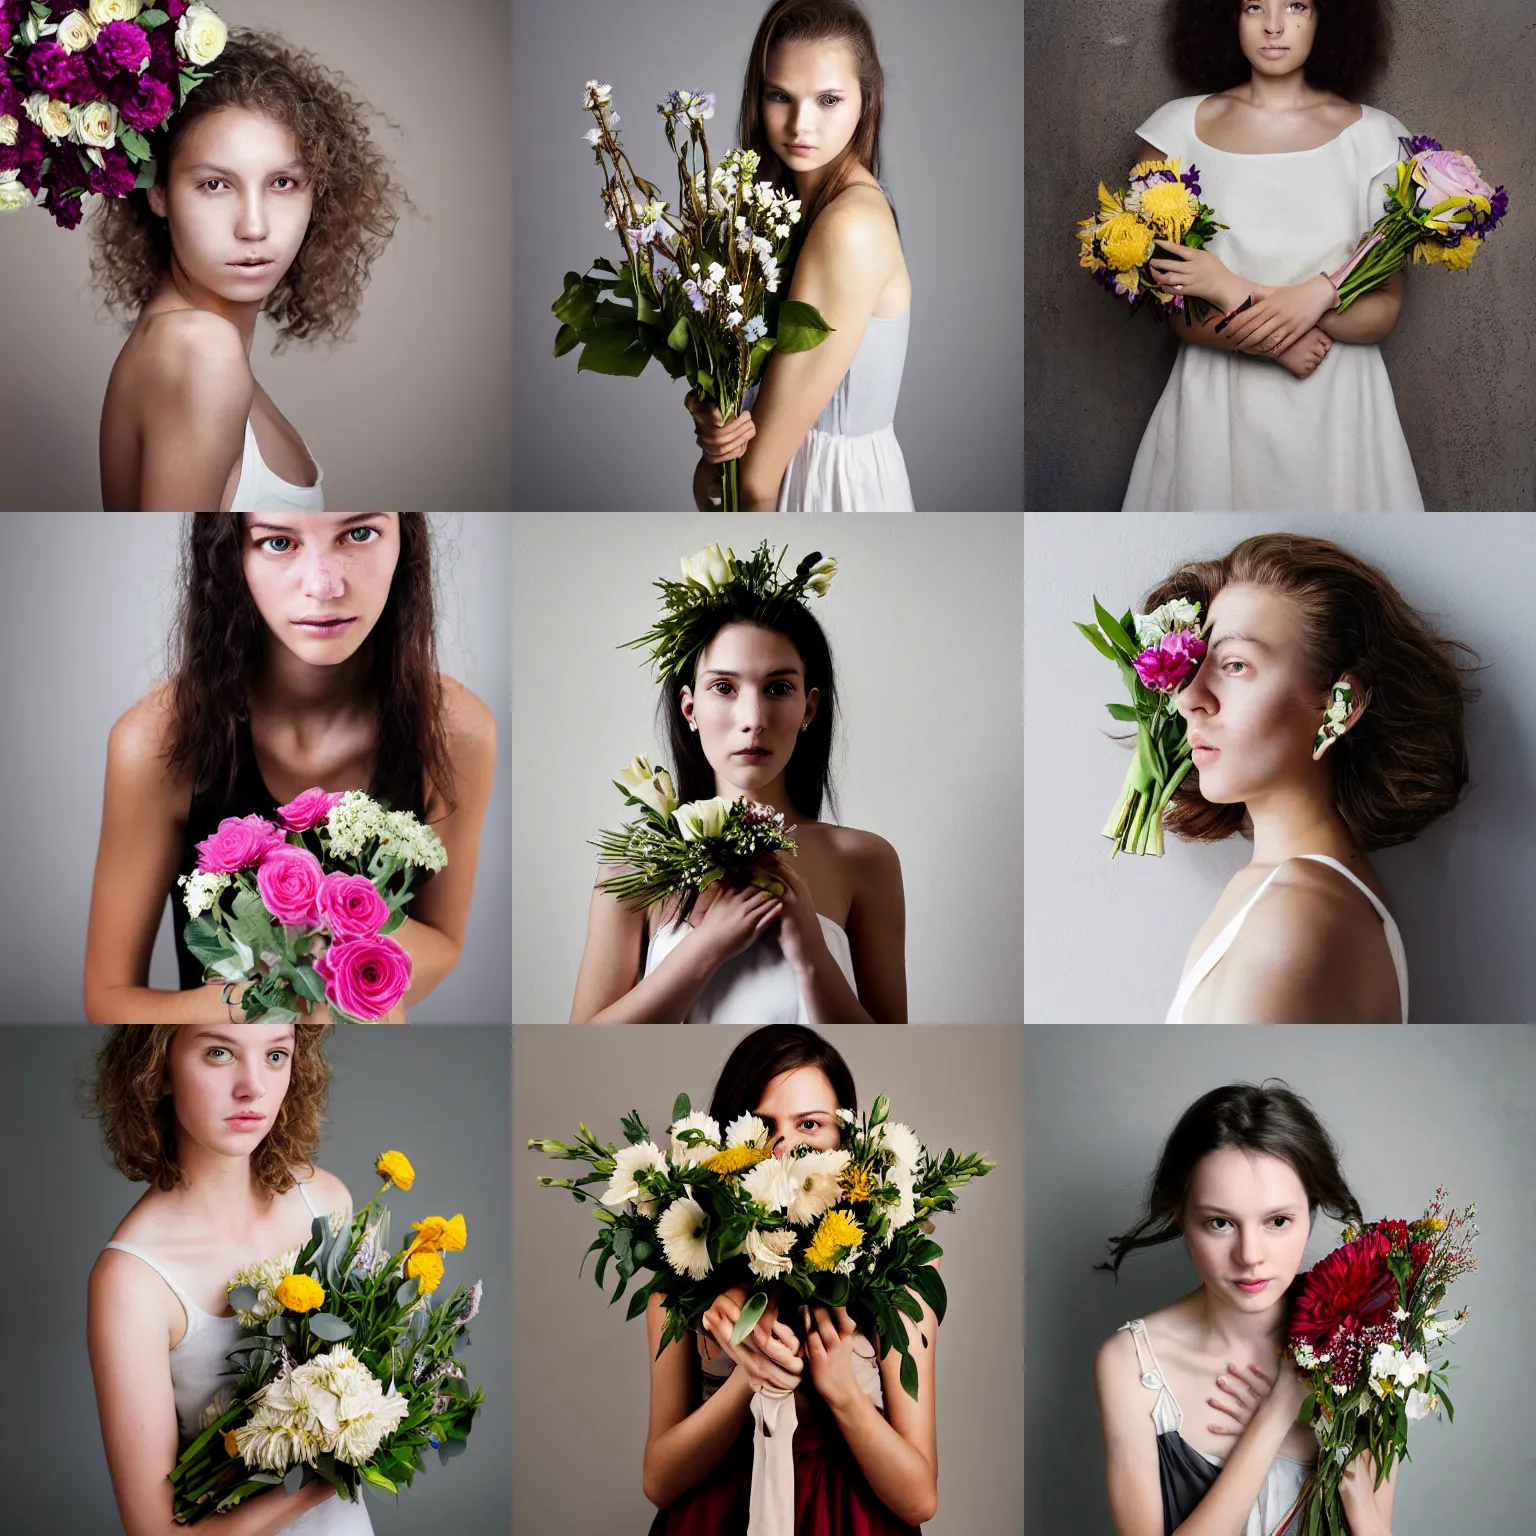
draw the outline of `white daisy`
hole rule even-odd
[[[713,1267],[707,1245],[708,1220],[701,1206],[688,1195],[674,1201],[658,1220],[657,1229],[667,1260],[674,1270],[696,1280],[704,1278]]]
[[[641,1216],[655,1216],[658,1202],[648,1196],[637,1181],[637,1174],[645,1169],[666,1170],[666,1155],[653,1142],[646,1141],[621,1148],[615,1155],[615,1170],[600,1202],[607,1206],[621,1206],[630,1201]]]
[[[791,1186],[791,1194],[786,1212],[790,1220],[797,1225],[806,1225],[816,1220],[841,1197],[839,1175],[850,1159],[846,1151],[833,1151],[814,1151],[781,1160],[789,1165],[786,1170]]]

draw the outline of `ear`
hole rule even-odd
[[[808,726],[815,717],[819,710],[820,696],[819,689],[811,688],[808,692],[806,698],[806,707],[802,722],[802,729]]]
[[[158,217],[163,219],[167,217],[167,206],[164,186],[157,181],[147,189],[147,199],[152,212]]]
[[[1352,673],[1346,673],[1342,679],[1352,690],[1351,703],[1351,710],[1346,719],[1345,726],[1346,731],[1354,729],[1369,706],[1371,699],[1370,690],[1364,686],[1358,676]]]
[[[693,717],[694,697],[692,688],[685,684],[679,691],[679,707],[686,722],[692,722]]]

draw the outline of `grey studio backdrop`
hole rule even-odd
[[[274,357],[272,328],[260,322],[250,356],[255,375],[307,442],[323,471],[327,504],[333,507],[507,508],[510,504],[510,159],[504,114],[510,73],[510,26],[506,0],[467,0],[429,21],[417,6],[356,0],[226,0],[215,7],[231,27],[274,30],[339,73],[379,113],[372,130],[418,211],[407,210],[369,282],[351,340],[338,344],[292,342]],[[100,506],[97,428],[107,379],[127,331],[102,309],[89,277],[91,215],[74,233],[59,231],[43,210],[31,210],[0,220],[0,333],[11,380],[0,419],[1,507],[75,510]]]
[[[567,270],[585,271],[596,257],[623,260],[617,236],[603,228],[600,175],[582,138],[594,120],[581,109],[582,86],[590,77],[611,84],[621,140],[636,170],[676,205],[676,169],[655,105],[674,87],[714,91],[718,108],[707,126],[713,158],[734,146],[742,84],[752,41],[769,0],[722,0],[704,12],[690,0],[562,0],[513,0],[513,128],[515,187],[514,450],[518,509],[675,509],[691,507],[691,476],[698,457],[682,381],[671,381],[654,360],[638,380],[577,372],[577,354],[553,358],[557,322],[551,312]],[[919,510],[1012,510],[1024,506],[1023,456],[1018,426],[1024,403],[1022,332],[1025,305],[1016,260],[1024,235],[1018,152],[1024,129],[1018,83],[1025,35],[1018,0],[957,0],[941,8],[915,0],[865,0],[885,73],[882,176],[894,203],[913,286],[911,331],[895,425]]]
[[[1536,251],[1530,238],[1536,146],[1526,128],[1536,45],[1528,0],[1488,0],[1448,9],[1431,0],[1395,0],[1391,62],[1365,99],[1409,128],[1471,154],[1491,182],[1509,188],[1510,214],[1469,271],[1454,275],[1419,265],[1409,279],[1401,320],[1382,347],[1425,504],[1432,509],[1531,508],[1536,502],[1536,360],[1529,326],[1507,324],[1536,282]],[[1165,67],[1162,0],[1094,0],[1082,5],[1030,5],[1027,64],[1027,503],[1032,509],[1119,508],[1139,442],[1181,344],[1142,313],[1131,319],[1077,264],[1076,223],[1093,211],[1097,182],[1121,186],[1135,158],[1136,127],[1161,104],[1186,93]]]
[[[536,1187],[537,1176],[580,1174],[582,1168],[526,1149],[531,1136],[570,1142],[581,1120],[603,1141],[623,1142],[618,1119],[632,1108],[663,1142],[674,1096],[687,1090],[696,1108],[705,1108],[720,1066],[747,1030],[692,1031],[686,1026],[652,1026],[640,1031],[514,1029],[513,1136],[514,1313],[513,1528],[517,1536],[583,1532],[641,1533],[654,1515],[641,1486],[648,1398],[648,1353],[643,1322],[624,1322],[627,1297],[610,1307],[593,1282],[591,1261],[579,1277],[576,1269],[597,1228],[589,1206],[577,1206],[566,1191]],[[961,1191],[958,1211],[935,1220],[949,1307],[937,1344],[938,1514],[923,1526],[924,1536],[1017,1536],[1023,1525],[1023,1333],[1019,1267],[1023,1244],[1022,1031],[1016,1027],[968,1028],[935,1034],[840,1027],[821,1030],[846,1057],[866,1109],[882,1090],[891,1098],[892,1117],[913,1125],[930,1149],[981,1151],[999,1165],[995,1171]],[[601,1467],[599,1475],[571,1475],[576,1464]]]
[[[827,596],[809,602],[832,647],[839,697],[833,764],[841,822],[885,836],[901,857],[906,902],[909,1015],[914,1022],[1019,1023],[1023,989],[1019,950],[1022,875],[1021,516],[975,514],[941,519],[881,517],[809,525],[817,534],[788,540],[787,570],[816,548],[837,558],[840,568]],[[660,611],[654,580],[679,577],[679,560],[715,540],[746,555],[759,536],[728,516],[617,514],[518,515],[513,554],[514,1023],[553,1023],[568,1020],[598,865],[588,839],[625,819],[613,776],[638,753],[665,762],[655,730],[657,687],[640,653],[619,646],[649,630]]]
[[[0,1023],[80,1022],[87,916],[99,834],[108,733],[114,721],[165,675],[166,638],[174,610],[181,518],[169,514],[12,513],[0,520],[0,642],[12,660],[0,681],[0,713],[8,724],[0,741],[0,795],[12,806],[37,806],[45,795],[49,813],[15,818],[5,861],[8,878],[0,895],[0,972],[8,981],[0,1001]],[[478,694],[496,718],[499,762],[482,830],[475,888],[461,963],[411,1015],[412,1023],[508,1023],[506,937],[510,922],[508,749],[509,649],[506,591],[510,546],[509,514],[432,514],[437,588],[439,667]],[[168,899],[155,943],[148,986],[172,991],[178,984]]]
[[[1536,779],[1536,665],[1525,637],[1524,573],[1536,558],[1536,516],[1529,514],[1043,514],[1026,516],[1026,1022],[1161,1022],[1175,993],[1189,946],[1228,878],[1251,858],[1252,843],[1239,836],[1211,845],[1166,838],[1164,858],[1110,857],[1100,830],[1119,793],[1130,751],[1106,733],[1125,731],[1105,714],[1105,703],[1125,699],[1119,675],[1071,625],[1091,620],[1094,594],[1116,614],[1140,604],[1150,589],[1184,559],[1220,557],[1249,535],[1282,531],[1328,537],[1377,567],[1439,632],[1476,649],[1486,670],[1472,680],[1483,692],[1467,713],[1471,786],[1458,807],[1411,842],[1371,855],[1402,934],[1409,966],[1411,1018],[1425,1022],[1529,1022],[1536,1007],[1536,958],[1528,941],[1530,873],[1536,846],[1530,787]]]
[[[477,1535],[508,1530],[510,1493],[504,1453],[510,1431],[509,1374],[508,1031],[477,1028],[425,1031],[351,1027],[332,1035],[326,1048],[334,1069],[326,1131],[316,1164],[343,1179],[360,1209],[379,1188],[372,1163],[388,1147],[405,1151],[418,1171],[414,1189],[388,1196],[396,1235],[429,1214],[465,1213],[469,1239],[464,1253],[447,1255],[446,1289],[484,1279],[484,1299],[462,1357],[471,1383],[487,1393],[465,1453],[444,1469],[435,1455],[400,1501],[369,1488],[365,1500],[377,1536],[400,1536],[423,1529],[423,1512],[430,1509],[432,1528]],[[101,1533],[121,1530],[102,1446],[86,1341],[87,1279],[101,1248],[146,1186],[129,1182],[110,1164],[97,1125],[77,1108],[75,1083],[89,1078],[90,1053],[104,1038],[101,1030],[42,1026],[5,1030],[11,1110],[0,1122],[5,1167],[29,1167],[32,1238],[26,1265],[0,1271],[0,1299],[12,1317],[46,1315],[38,1326],[14,1328],[7,1344],[7,1380],[29,1382],[25,1401],[10,1393],[0,1408],[0,1423],[14,1444],[34,1438],[24,1476],[14,1467],[6,1480],[6,1530],[17,1532]],[[71,1428],[36,1441],[37,1423]]]
[[[1200,1025],[1150,1033],[1122,1027],[1026,1029],[1028,1531],[1112,1536],[1092,1372],[1095,1349],[1121,1324],[1168,1304],[1200,1283],[1180,1240],[1128,1257],[1118,1281],[1090,1267],[1107,1256],[1107,1239],[1131,1226],[1164,1141],[1182,1111],[1200,1095],[1226,1083],[1280,1078],[1310,1102],[1341,1148],[1342,1168],[1368,1219],[1419,1217],[1442,1182],[1458,1207],[1477,1202],[1479,1271],[1456,1280],[1446,1302],[1470,1309],[1469,1325],[1450,1342],[1455,1425],[1431,1419],[1411,1427],[1412,1462],[1400,1469],[1393,1536],[1435,1536],[1451,1529],[1506,1536],[1530,1530],[1529,1491],[1536,1464],[1528,1431],[1529,1277],[1536,1260],[1536,1200],[1529,1178],[1536,1142],[1530,1086],[1536,1067],[1536,1034],[1527,1026],[1416,1026],[1387,1032],[1367,1026],[1271,1027],[1247,1032]],[[1336,1246],[1339,1227],[1320,1214],[1303,1262],[1308,1266]]]

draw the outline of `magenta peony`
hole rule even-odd
[[[103,26],[97,34],[95,49],[98,59],[98,68],[104,76],[127,72],[136,75],[147,66],[151,55],[151,49],[147,36],[141,27],[130,21],[112,21]]]
[[[336,871],[324,876],[317,898],[318,914],[337,940],[367,939],[377,934],[390,915],[390,909],[367,876]]]
[[[1135,658],[1133,665],[1138,676],[1146,687],[1164,693],[1173,693],[1193,674],[1206,654],[1207,643],[1191,631],[1176,631],[1164,635],[1158,647],[1145,650]]]
[[[304,791],[291,802],[277,808],[277,816],[289,831],[308,831],[323,821],[332,807],[341,803],[344,797],[341,793],[332,793],[316,787]]]
[[[120,76],[113,81],[109,93],[117,106],[123,123],[140,133],[149,132],[161,126],[172,111],[174,99],[171,87],[147,72],[141,76]]]
[[[384,1018],[401,1000],[409,987],[412,963],[406,951],[391,938],[376,937],[334,941],[315,962],[315,970],[323,981],[328,1002],[354,1018],[372,1021]]]
[[[260,816],[251,815],[241,818],[224,818],[215,833],[196,845],[198,853],[197,869],[206,873],[231,873],[260,863],[269,851],[284,845],[284,836],[280,829]]]
[[[325,876],[318,859],[306,849],[284,844],[269,850],[257,870],[257,884],[263,903],[275,919],[288,926],[313,926],[318,922],[317,899]]]

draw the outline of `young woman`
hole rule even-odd
[[[205,512],[187,520],[173,672],[116,722],[109,737],[102,827],[90,909],[84,984],[85,1017],[94,1022],[231,1022],[244,987],[208,981],[182,941],[185,909],[173,899],[180,991],[148,988],[150,955],[168,893],[179,898],[175,879],[196,867],[196,846],[227,817],[271,814],[311,786],[334,792],[360,788],[431,823],[448,853],[448,866],[419,888],[395,937],[412,958],[412,980],[403,1007],[421,1001],[455,967],[462,947],[474,881],[481,824],[495,770],[494,718],[474,693],[436,671],[430,532],[422,513],[243,515]]]
[[[1384,61],[1388,32],[1381,0],[1348,5],[1290,0],[1172,0],[1170,50],[1176,72],[1201,93],[1166,103],[1140,126],[1140,158],[1174,157],[1198,168],[1203,198],[1227,227],[1202,251],[1164,243],[1152,269],[1172,290],[1215,306],[1205,325],[1171,327],[1181,344],[1174,369],[1143,436],[1124,501],[1125,510],[1297,509],[1417,510],[1423,503],[1379,345],[1397,323],[1404,288],[1401,274],[1339,315],[1333,277],[1380,214],[1407,129],[1394,117],[1353,100]],[[1253,305],[1216,332],[1216,323],[1251,297]]]
[[[1452,654],[1461,646],[1435,637],[1381,572],[1326,540],[1276,533],[1246,539],[1221,560],[1194,562],[1174,571],[1148,598],[1148,611],[1175,597],[1199,602],[1209,648],[1198,670],[1176,697],[1194,747],[1194,767],[1171,801],[1165,823],[1186,839],[1218,841],[1240,832],[1253,837],[1252,859],[1229,883],[1194,940],[1166,1022],[1407,1022],[1409,977],[1402,942],[1367,852],[1407,841],[1457,804],[1468,777],[1463,713],[1470,693]]]
[[[228,1303],[225,1286],[238,1271],[305,1245],[315,1216],[351,1215],[352,1199],[340,1180],[310,1163],[321,1138],[330,1069],[323,1052],[324,1024],[300,1024],[115,1029],[99,1053],[94,1096],[108,1148],[124,1176],[150,1185],[116,1229],[92,1271],[89,1288],[88,1341],[104,1447],[125,1536],[173,1536],[171,1472],[183,1448],[201,1432],[204,1410],[232,1378],[226,1356],[241,1328]],[[319,1481],[290,1497],[275,1489],[199,1524],[211,1536],[366,1536],[373,1528],[363,1504],[338,1501],[329,1485]]]
[[[836,708],[832,657],[822,628],[800,601],[774,602],[734,584],[700,605],[690,636],[700,647],[683,668],[664,678],[658,709],[680,800],[742,796],[783,813],[798,845],[794,856],[774,855],[770,873],[785,886],[782,898],[754,886],[725,889],[723,880],[706,890],[686,917],[673,902],[637,910],[600,888],[592,892],[587,938],[570,1017],[576,1023],[683,1022],[748,1023],[905,1022],[904,903],[899,858],[878,835],[820,820],[823,803],[831,798],[830,757]]]
[[[643,1471],[646,1497],[660,1510],[650,1536],[717,1536],[720,1532],[762,1529],[778,1536],[813,1530],[820,1536],[907,1536],[937,1510],[937,1440],[934,1411],[936,1319],[924,1302],[922,1325],[904,1319],[920,1378],[917,1403],[900,1386],[896,1351],[882,1359],[842,1308],[801,1313],[799,1333],[772,1306],[738,1346],[729,1342],[746,1290],[720,1296],[704,1320],[707,1331],[692,1342],[675,1342],[657,1357],[665,1317],[659,1298],[652,1297],[646,1313],[651,1376],[650,1412]],[[723,1126],[742,1114],[756,1114],[777,1138],[774,1155],[782,1156],[800,1145],[831,1151],[841,1145],[837,1111],[857,1108],[855,1085],[842,1056],[814,1031],[798,1026],[771,1026],[748,1035],[726,1059],[708,1111]],[[780,1511],[781,1527],[769,1519],[763,1487],[773,1481],[773,1458],[793,1457],[794,1512]],[[777,1419],[782,1430],[793,1424],[792,1437],[754,1434],[753,1425],[792,1398],[794,1414]]]
[[[1316,1436],[1295,1422],[1307,1389],[1297,1371],[1276,1359],[1289,1317],[1289,1289],[1299,1270],[1317,1211],[1359,1224],[1364,1217],[1339,1168],[1336,1148],[1308,1105],[1288,1088],[1235,1084],[1208,1092],[1184,1112],[1161,1152],[1142,1219],[1112,1243],[1111,1273],[1131,1252],[1182,1237],[1201,1283],[1193,1292],[1121,1327],[1099,1350],[1095,1365],[1110,1507],[1118,1536],[1271,1536],[1283,1525],[1317,1456]],[[1342,1483],[1343,1504],[1352,1536],[1389,1536],[1397,1471],[1375,1490],[1375,1468],[1367,1454],[1349,1464]]]
[[[738,142],[761,155],[759,176],[800,199],[803,211],[786,268],[789,298],[816,306],[833,330],[814,350],[770,357],[751,407],[723,425],[718,409],[686,397],[703,453],[693,481],[696,505],[703,511],[720,501],[720,463],[739,456],[742,506],[764,511],[913,511],[905,464],[892,427],[907,346],[912,290],[893,210],[880,183],[880,131],[884,97],[883,73],[868,19],[853,0],[776,0],[764,17],[753,44],[742,99]]]
[[[249,361],[258,317],[265,310],[280,339],[346,338],[373,264],[392,235],[402,195],[368,133],[368,108],[312,58],[262,34],[238,31],[158,139],[159,178],[152,187],[103,202],[93,271],[110,305],[134,323],[111,374],[102,411],[100,453],[103,505],[108,509],[291,511],[323,508],[322,472],[304,441],[256,380]]]

